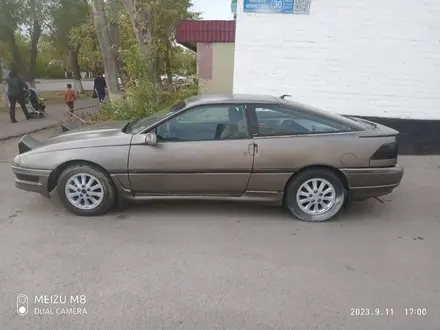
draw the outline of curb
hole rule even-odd
[[[48,129],[53,128],[60,126],[60,123],[56,124],[52,124],[50,125],[45,127],[32,130],[25,133],[20,133],[18,134],[14,133],[14,135],[11,135],[7,137],[0,137],[0,141],[3,141],[15,138],[24,136],[24,135],[33,133]]]

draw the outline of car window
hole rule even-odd
[[[192,110],[186,112],[176,118],[179,122],[183,123],[212,122],[227,122],[229,119],[229,106],[212,106],[214,107],[199,108]]]
[[[192,141],[207,141],[233,139],[242,139],[247,137],[247,128],[244,113],[244,107],[241,105],[217,105],[213,106],[202,106],[190,109],[157,127],[156,132],[159,141],[167,142]]]
[[[347,132],[352,130],[351,128],[343,124],[321,116],[278,106],[256,106],[255,110],[257,121],[257,134],[260,136],[295,135],[302,134],[313,134],[337,132]]]
[[[138,133],[150,125],[154,124],[154,123],[167,117],[172,115],[172,113],[176,112],[184,108],[186,105],[185,101],[181,101],[160,111],[148,117],[143,118],[138,120],[135,124],[133,124],[131,128],[131,132],[136,133]]]

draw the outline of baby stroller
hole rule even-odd
[[[37,89],[31,88],[28,89],[30,90],[25,90],[25,103],[31,117],[36,118],[41,118],[46,116],[47,114],[45,111],[46,107],[44,101],[44,99],[40,97],[40,93]]]

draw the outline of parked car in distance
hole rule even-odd
[[[117,80],[118,84],[121,89],[123,88],[122,80],[120,76],[118,74]],[[104,79],[105,78],[105,74],[103,74]]]
[[[117,201],[163,199],[193,199],[261,202],[285,205],[292,215],[304,221],[323,221],[332,219],[349,200],[362,200],[391,193],[401,182],[403,170],[398,164],[397,130],[358,118],[348,118],[323,111],[279,97],[259,95],[205,95],[188,98],[152,116],[129,121],[100,124],[69,130],[42,143],[26,134],[19,143],[20,154],[14,158],[12,169],[16,177],[16,186],[21,189],[36,192],[50,198],[50,192],[55,189],[65,207],[76,215],[93,216],[105,214]]]
[[[182,84],[186,82],[187,81],[187,77],[182,76],[175,74],[173,74],[172,77],[172,83],[177,83]],[[167,75],[163,75],[161,76],[161,80],[163,83],[167,83],[168,81],[168,77]]]

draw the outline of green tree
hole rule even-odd
[[[0,41],[3,41],[11,59],[10,65],[18,69],[28,83],[33,85],[35,77],[38,53],[38,44],[43,32],[43,26],[48,17],[43,0],[0,0]],[[21,49],[20,45],[23,38],[25,39],[27,45],[26,49]]]
[[[176,48],[174,44],[175,36],[175,28],[179,21],[199,18],[201,13],[192,12],[192,4],[190,0],[154,0],[153,13],[154,20],[153,29],[153,36],[155,40],[156,54],[156,62],[162,72],[166,72],[168,77],[168,81],[172,81],[173,65],[175,55],[179,54],[179,48]]]
[[[83,87],[81,81],[81,72],[79,62],[79,57],[81,45],[82,43],[75,39],[71,39],[71,30],[80,26],[89,20],[91,11],[87,0],[56,0],[50,5],[50,9],[53,27],[49,27],[55,42],[56,47],[60,49],[63,52],[68,54],[70,58],[71,69],[73,74],[75,88],[79,93],[83,92]]]
[[[104,66],[106,74],[106,80],[110,99],[117,99],[121,97],[117,79],[118,66],[117,63],[117,55],[115,50],[113,49],[109,26],[105,10],[104,0],[93,0],[92,3],[94,22],[100,46],[104,59]]]
[[[77,44],[81,44],[79,52],[79,57],[78,59],[80,67],[86,70],[95,74],[99,72],[103,71],[103,56],[102,56],[92,17],[89,17],[88,21],[81,25],[72,28],[69,35],[69,39],[72,43]]]
[[[46,8],[44,0],[23,0],[24,8],[23,6],[24,20],[23,24],[27,33],[27,37],[29,41],[29,45],[30,53],[29,57],[28,78],[33,86],[35,78],[37,68],[38,46],[43,31],[43,27],[47,21],[48,17],[48,12]]]

